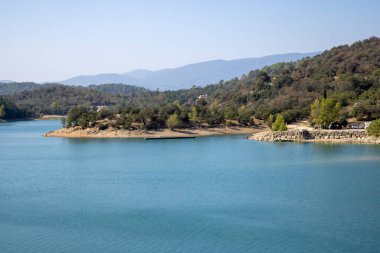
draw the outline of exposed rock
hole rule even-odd
[[[269,131],[255,134],[250,137],[250,139],[258,141],[281,142],[328,142],[351,143],[359,143],[376,144],[380,144],[380,138],[369,136],[366,130],[317,130],[297,129],[295,130],[290,130],[281,132],[277,132]]]

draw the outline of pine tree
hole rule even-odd
[[[275,131],[286,131],[287,129],[287,125],[286,127],[285,121],[282,115],[281,114],[277,114],[276,119],[272,126],[272,130]]]

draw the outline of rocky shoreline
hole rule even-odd
[[[380,144],[380,137],[369,136],[366,130],[363,129],[359,130],[325,130],[299,129],[290,130],[281,132],[268,131],[254,134],[248,138],[257,141],[276,142],[318,142],[341,143],[348,143],[371,144]]]

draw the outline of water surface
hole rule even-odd
[[[254,252],[380,252],[380,145],[261,143],[247,140],[240,136],[206,137],[193,139],[150,141],[135,139],[77,139],[43,138],[40,134],[60,127],[58,121],[26,121],[0,124],[0,252]]]

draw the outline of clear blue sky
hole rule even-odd
[[[60,80],[82,74],[111,73],[122,73],[134,69],[143,68],[152,70],[214,59],[230,59],[252,57],[291,52],[307,52],[323,50],[341,44],[347,44],[372,36],[380,36],[380,0],[319,0],[314,1],[298,0],[229,1],[217,0],[166,1],[71,0],[56,1],[52,0],[0,0],[0,80],[5,79],[20,81],[43,81]]]

